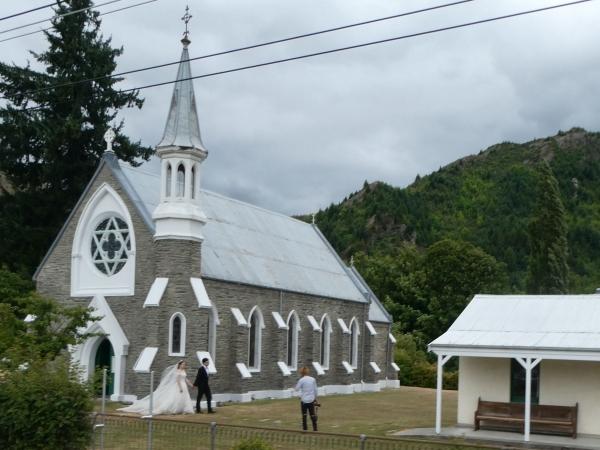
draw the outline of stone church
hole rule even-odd
[[[208,154],[201,137],[188,54],[189,41],[186,35],[163,136],[152,159],[136,168],[118,160],[112,149],[112,130],[106,133],[107,150],[91,180],[35,274],[38,292],[68,304],[93,307],[99,320],[90,324],[87,331],[96,334],[71,351],[86,377],[91,377],[98,367],[109,367],[109,392],[113,400],[130,401],[149,392],[151,370],[158,375],[166,367],[186,358],[191,377],[205,355],[210,359],[211,385],[215,401],[248,401],[254,398],[288,397],[296,381],[298,368],[307,364],[317,378],[321,394],[358,392],[398,386],[397,366],[393,362],[394,339],[390,332],[391,318],[355,268],[346,266],[315,225],[201,189],[202,165]]]

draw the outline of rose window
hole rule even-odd
[[[97,269],[106,275],[110,276],[116,274],[123,268],[127,261],[129,253],[131,249],[130,234],[127,224],[121,219],[117,217],[111,217],[100,222],[93,233],[91,244],[91,253],[93,262]]]

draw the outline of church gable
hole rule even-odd
[[[152,237],[145,220],[135,206],[135,202],[118,178],[118,165],[109,157],[105,157],[101,162],[94,176],[62,228],[34,276],[40,292],[68,303],[71,297],[90,297],[98,294],[111,296],[118,295],[133,295],[135,291],[136,257],[140,249],[144,255],[152,252]]]

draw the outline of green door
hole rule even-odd
[[[105,367],[107,370],[107,387],[106,394],[109,395],[113,394],[114,373],[112,371],[112,360],[114,356],[113,348],[109,340],[105,338],[100,344],[97,350],[95,360],[95,367],[96,373],[100,373],[99,378],[100,382],[97,394],[102,395],[102,371]]]

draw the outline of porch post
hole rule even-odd
[[[541,358],[516,358],[517,360],[526,371],[525,401],[525,405],[524,430],[524,441],[529,443],[530,437],[531,408],[531,373],[533,369],[541,360]]]
[[[525,413],[524,436],[524,441],[529,443],[530,437],[530,425],[531,403],[531,358],[525,358],[526,381],[525,402]]]
[[[436,435],[441,433],[442,404],[442,394],[443,372],[443,367],[446,362],[451,358],[451,355],[446,355],[438,354],[437,371],[437,379],[436,402]]]

